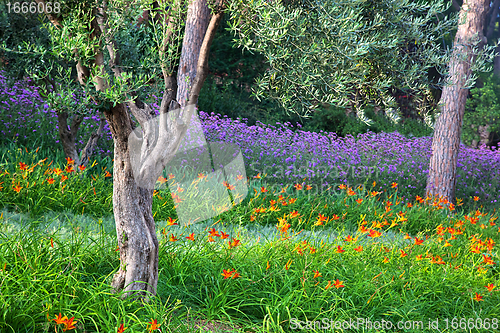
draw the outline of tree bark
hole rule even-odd
[[[80,165],[80,160],[79,156],[77,152],[75,140],[78,129],[83,119],[80,115],[74,115],[72,122],[71,127],[68,127],[67,118],[68,120],[68,113],[64,112],[57,112],[58,125],[59,129],[59,135],[61,144],[66,157],[70,158],[74,161],[75,165]]]
[[[461,8],[458,29],[455,36],[452,57],[450,61],[448,83],[443,89],[440,104],[441,113],[436,122],[432,146],[432,151],[427,182],[427,196],[442,197],[450,202],[455,202],[456,180],[457,161],[466,99],[468,94],[468,89],[465,89],[467,79],[471,76],[471,65],[475,58],[472,52],[472,46],[475,34],[482,40],[485,17],[488,11],[490,0],[466,0]]]
[[[189,92],[197,72],[198,57],[201,47],[210,19],[210,10],[208,7],[206,0],[191,0],[188,9],[185,31],[177,76],[178,89],[176,99],[182,107],[185,107],[189,96]]]
[[[150,106],[137,99],[117,104],[104,112],[105,118],[109,125],[114,142],[113,193],[113,206],[121,264],[110,284],[115,292],[123,291],[124,298],[133,295],[147,299],[149,295],[155,295],[158,281],[158,263],[159,247],[152,211],[153,190],[157,179],[168,161],[172,159],[180,144],[181,140],[189,126],[200,91],[208,72],[208,57],[211,44],[225,9],[225,0],[220,0],[217,4],[217,11],[212,17],[198,47],[196,77],[192,77],[192,85],[187,104],[182,113],[179,104],[175,100],[177,85],[175,78],[168,74],[166,66],[162,64],[165,87],[160,107],[159,121],[155,117],[155,113]],[[93,31],[92,37],[100,40],[102,44],[95,50],[93,67],[98,71],[92,78],[98,91],[109,89],[109,83],[104,79],[105,61],[102,46],[106,47],[110,56],[109,66],[117,78],[123,74],[119,62],[116,41],[108,34],[107,15],[107,1],[103,0],[99,8],[92,9],[92,20],[90,24]],[[87,81],[90,72],[81,66],[76,66],[80,83]],[[166,12],[162,24],[168,24],[171,32],[180,23],[168,17]],[[132,119],[129,110],[140,124],[141,132],[138,136],[133,132]],[[171,42],[167,33],[160,48],[160,57],[165,52],[167,44]],[[65,124],[67,117],[62,115],[60,129],[70,131]],[[61,22],[57,21],[53,23],[61,27]],[[186,48],[196,41],[189,41]]]

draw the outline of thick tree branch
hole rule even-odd
[[[197,105],[199,95],[204,82],[208,74],[208,58],[211,45],[226,8],[226,0],[221,0],[217,7],[217,12],[212,17],[208,26],[200,51],[198,59],[197,74],[192,85],[187,105]],[[188,123],[190,119],[190,115],[186,113],[186,117],[183,116],[185,123]]]
[[[79,115],[77,114],[73,116],[72,122],[70,130],[71,135],[75,138],[78,131],[79,127],[83,120],[83,118]]]
[[[85,166],[86,166],[90,159],[98,142],[98,141],[102,136],[106,120],[102,113],[103,112],[99,112],[100,120],[98,130],[92,133],[85,147],[82,152],[81,160],[81,164]]]

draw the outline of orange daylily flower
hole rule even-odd
[[[24,162],[19,162],[20,170],[27,170],[27,166],[28,168],[27,164],[23,163]]]
[[[194,237],[194,233],[191,233],[190,235],[185,238],[188,239],[192,241],[195,241]]]
[[[432,263],[439,264],[445,264],[445,263],[440,256],[435,256],[437,257],[432,257],[431,260]]]
[[[343,250],[341,246],[337,246],[337,248],[335,252],[338,253],[342,253],[346,251],[344,250]]]
[[[423,260],[423,256],[420,254],[416,256],[416,260],[418,261]]]
[[[233,274],[231,278],[234,279],[240,277],[240,275],[237,271],[236,273],[236,270],[233,270],[232,274],[233,272]]]
[[[359,246],[355,248],[353,249],[358,252],[362,252],[363,248],[363,246],[359,245],[361,246]]]
[[[490,256],[487,256],[483,254],[484,262],[487,265],[495,265],[495,263]]]
[[[423,239],[421,240],[416,237],[415,238],[415,245],[422,245],[423,241]]]
[[[312,188],[312,186],[308,185],[306,186],[306,190],[311,190]]]
[[[358,230],[359,232],[364,233],[369,232],[369,230],[363,225],[359,227]]]
[[[317,220],[314,224],[314,226],[320,226],[324,224],[323,221],[319,220]]]
[[[481,253],[480,247],[478,246],[473,246],[475,247],[471,247],[470,251],[477,254]]]
[[[62,330],[65,331],[72,330],[76,328],[74,325],[75,323],[76,325],[76,321],[72,321],[74,320],[74,317],[72,317],[68,319],[64,322],[65,328]]]
[[[302,190],[303,186],[300,184],[295,184],[294,187],[298,190]]]
[[[83,171],[87,168],[83,165],[79,165],[78,167],[80,171]]]
[[[220,234],[213,228],[210,230],[209,231],[210,236],[215,237],[213,236],[217,237],[220,237]]]
[[[237,175],[237,180],[243,180],[244,178],[244,176],[242,175]]]
[[[220,235],[221,239],[225,239],[229,237],[229,234],[227,234],[223,232],[221,232],[221,237]]]
[[[162,176],[158,176],[160,177],[156,180],[162,184],[166,182],[168,180]]]
[[[229,243],[229,247],[230,249],[238,246],[239,244],[240,246],[240,240],[233,238],[232,237],[232,241],[227,242]]]
[[[484,287],[487,288],[489,292],[492,292],[495,287],[492,283],[489,284]]]
[[[356,241],[358,237],[354,238],[350,235],[349,235],[343,240],[346,242],[354,242]]]
[[[314,278],[313,276],[314,279],[322,276],[322,274],[318,271],[317,270],[313,271],[314,273]]]
[[[396,188],[398,184],[394,182],[391,184],[391,188]]]
[[[13,187],[14,191],[16,191],[18,194],[20,191],[23,187],[20,187],[19,185],[15,185],[17,186]]]
[[[171,217],[168,217],[167,224],[169,226],[177,225],[179,224],[174,222],[178,219],[173,220]]]
[[[479,197],[478,196],[474,196],[473,200],[476,201],[480,200],[479,199]]]
[[[327,221],[328,219],[328,218],[320,213],[319,214],[317,218],[318,221]]]
[[[349,196],[353,196],[356,195],[356,192],[354,191],[350,188],[348,188],[347,193]]]
[[[64,175],[62,175],[61,178],[61,182],[63,182],[68,179],[68,177]]]
[[[209,235],[208,238],[208,242],[214,242],[214,241],[213,237]]]
[[[261,193],[265,193],[269,191],[264,187],[261,187]]]
[[[69,157],[67,157],[66,160],[67,160],[67,164],[74,164],[74,160]]]
[[[123,333],[126,328],[127,330],[126,326],[125,328],[123,322],[119,328],[118,327],[117,333]]]
[[[179,240],[173,235],[175,234],[171,234],[170,238],[169,239],[170,242],[174,242]]]
[[[384,257],[383,263],[389,263],[389,259],[386,257]]]
[[[56,322],[57,325],[62,324],[68,319],[67,316],[62,317],[61,314],[60,312],[59,314],[55,319],[51,319]]]
[[[65,168],[65,172],[69,173],[74,172],[74,170],[72,166],[73,165],[69,165]]]
[[[374,238],[379,237],[383,234],[382,233],[376,230],[370,229],[369,230],[369,235],[367,236]]]
[[[335,214],[333,214],[332,218],[333,220],[337,220],[341,218]]]
[[[159,326],[161,325],[157,324],[157,320],[156,319],[152,319],[150,320],[152,321],[147,323],[151,326],[148,329],[150,332],[154,330],[159,330]]]
[[[483,296],[482,296],[476,292],[474,298],[473,296],[473,300],[478,301],[478,302],[480,301],[484,301],[482,300]]]
[[[345,189],[348,187],[346,185],[342,184],[340,186],[339,184],[339,189]]]
[[[400,253],[400,257],[406,257],[408,255],[404,250],[400,250],[401,254]]]
[[[339,279],[336,279],[335,283],[334,281],[334,285],[337,289],[345,287],[342,283],[343,283],[343,281],[339,281]]]
[[[104,178],[105,177],[111,177],[112,175],[108,172],[110,171],[106,171]]]
[[[358,200],[354,200],[359,204],[361,204],[363,201],[363,199],[361,198],[356,199]]]

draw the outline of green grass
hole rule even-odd
[[[120,264],[112,211],[112,177],[106,177],[113,161],[97,160],[84,171],[68,172],[65,159],[46,151],[11,146],[1,152],[0,167],[0,206],[6,207],[0,217],[0,332],[61,332],[64,327],[52,321],[60,313],[77,321],[74,332],[115,332],[123,322],[127,332],[148,332],[148,323],[156,318],[162,332],[204,332],[195,325],[210,327],[213,332],[298,332],[300,322],[310,332],[382,332],[386,330],[359,326],[358,330],[320,329],[320,324],[361,319],[380,321],[424,323],[424,328],[394,329],[388,331],[413,332],[456,332],[462,318],[482,321],[500,318],[498,275],[498,212],[485,212],[480,205],[463,210],[461,205],[452,210],[444,202],[411,198],[410,205],[399,198],[396,186],[374,194],[371,188],[344,189],[333,195],[314,195],[305,187],[299,190],[291,186],[283,190],[268,186],[265,178],[251,180],[249,195],[237,206],[211,219],[189,226],[169,225],[168,218],[177,219],[170,191],[166,189],[155,193],[153,205],[160,245],[159,280],[157,296],[144,304],[112,294],[108,283]],[[223,271],[237,271],[239,277],[224,279]],[[439,320],[439,330],[429,328],[429,321]],[[178,182],[173,178],[167,180],[170,188],[175,189]],[[212,227],[220,236],[208,237]],[[481,301],[473,300],[477,293],[483,297]],[[483,332],[497,331],[493,325]],[[59,175],[54,174],[54,168],[62,169]],[[193,232],[195,241],[186,239]],[[495,285],[491,292],[484,286]],[[356,240],[347,241],[348,235]]]

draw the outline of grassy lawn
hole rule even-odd
[[[75,166],[56,149],[56,133],[45,123],[46,133],[29,132],[36,122],[52,119],[42,105],[23,121],[11,116],[29,113],[25,104],[12,101],[13,95],[5,91],[0,94],[3,121],[9,125],[4,131],[0,151],[0,249],[0,332],[121,332],[176,332],[417,332],[498,331],[500,315],[498,242],[499,236],[498,212],[500,155],[498,151],[462,149],[459,158],[456,204],[423,196],[430,149],[430,138],[406,138],[396,133],[339,138],[332,133],[304,132],[289,126],[251,126],[212,114],[200,113],[208,141],[225,141],[238,146],[243,154],[247,174],[237,179],[250,190],[241,203],[209,219],[190,225],[181,224],[175,209],[185,181],[174,175],[164,174],[157,183],[169,186],[155,191],[153,206],[160,246],[158,294],[145,304],[111,293],[110,280],[120,264],[112,208],[112,158],[106,155],[106,138],[96,160],[85,168]],[[192,184],[202,184],[208,177],[195,174]],[[5,141],[18,136],[16,144]],[[39,149],[40,136],[45,144]]]

